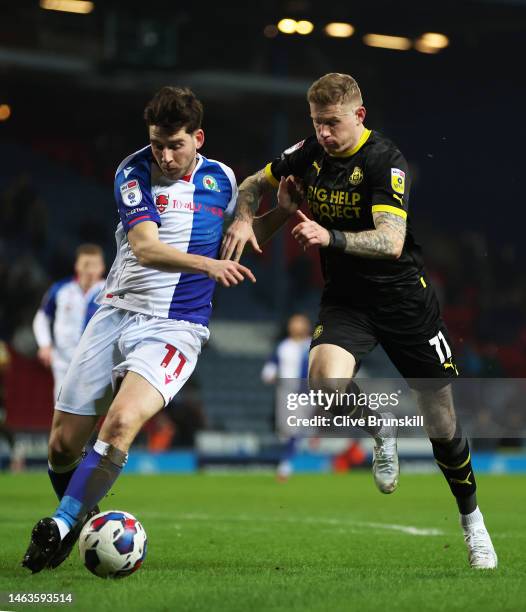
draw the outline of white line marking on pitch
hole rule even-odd
[[[364,527],[374,529],[395,531],[409,535],[418,536],[440,536],[446,533],[442,530],[434,528],[423,528],[407,525],[389,524],[338,519],[334,518],[312,517],[305,516],[296,518],[286,517],[281,518],[277,517],[263,517],[255,515],[232,515],[224,516],[200,513],[176,514],[174,518],[182,520],[212,521],[233,522],[258,522],[306,524],[329,525],[333,526],[353,528],[354,527]],[[156,517],[160,518],[166,515],[157,513],[142,512],[142,516]]]

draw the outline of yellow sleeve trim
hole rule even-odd
[[[271,169],[271,165],[272,163],[271,162],[266,165],[264,169],[265,175],[267,179],[272,186],[277,187],[279,186],[279,182],[274,176],[272,173]]]
[[[424,276],[420,276],[420,281],[423,287],[423,288],[427,288],[427,283],[426,283],[424,278],[422,277]]]
[[[402,217],[403,219],[407,219],[407,212],[402,209],[389,205],[380,204],[372,206],[372,212],[374,213],[381,212],[385,212],[393,214]]]

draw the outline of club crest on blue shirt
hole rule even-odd
[[[203,178],[203,186],[207,189],[218,192],[220,192],[220,190],[217,181],[213,176],[209,175],[205,175]]]
[[[142,193],[139,184],[137,180],[133,180],[126,183],[122,184],[120,188],[121,196],[123,202],[125,206],[133,207],[139,204],[142,200]]]

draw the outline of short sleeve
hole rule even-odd
[[[407,163],[402,154],[396,149],[391,149],[380,153],[371,159],[368,170],[372,193],[372,212],[388,212],[407,219],[410,185]]]
[[[282,176],[286,176],[293,175],[297,177],[302,177],[311,166],[320,148],[315,136],[311,136],[305,140],[301,141],[287,149],[277,158],[265,166],[265,174],[268,181],[275,187],[277,187]]]
[[[42,310],[49,319],[54,319],[56,310],[56,305],[57,295],[61,288],[72,280],[72,278],[67,278],[53,284],[45,294],[42,299],[40,310]]]
[[[236,204],[238,195],[238,187],[236,178],[234,173],[232,169],[221,162],[216,162],[219,164],[229,181],[231,190],[230,194],[230,198],[226,206],[225,215],[227,218],[232,216],[235,209]]]
[[[120,218],[126,232],[138,223],[145,221],[153,221],[160,227],[161,220],[151,194],[151,155],[143,151],[120,165],[115,176],[115,182],[114,193]]]
[[[56,298],[58,287],[54,284],[46,293],[43,298],[40,309],[44,312],[47,317],[51,319],[54,318],[55,313],[56,309]]]

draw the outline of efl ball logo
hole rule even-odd
[[[206,189],[218,192],[220,192],[217,181],[216,180],[213,176],[209,175],[205,175],[203,178],[203,185]]]
[[[165,194],[159,194],[156,198],[156,199],[155,203],[159,213],[161,214],[165,211],[168,206],[169,202],[169,197]]]

